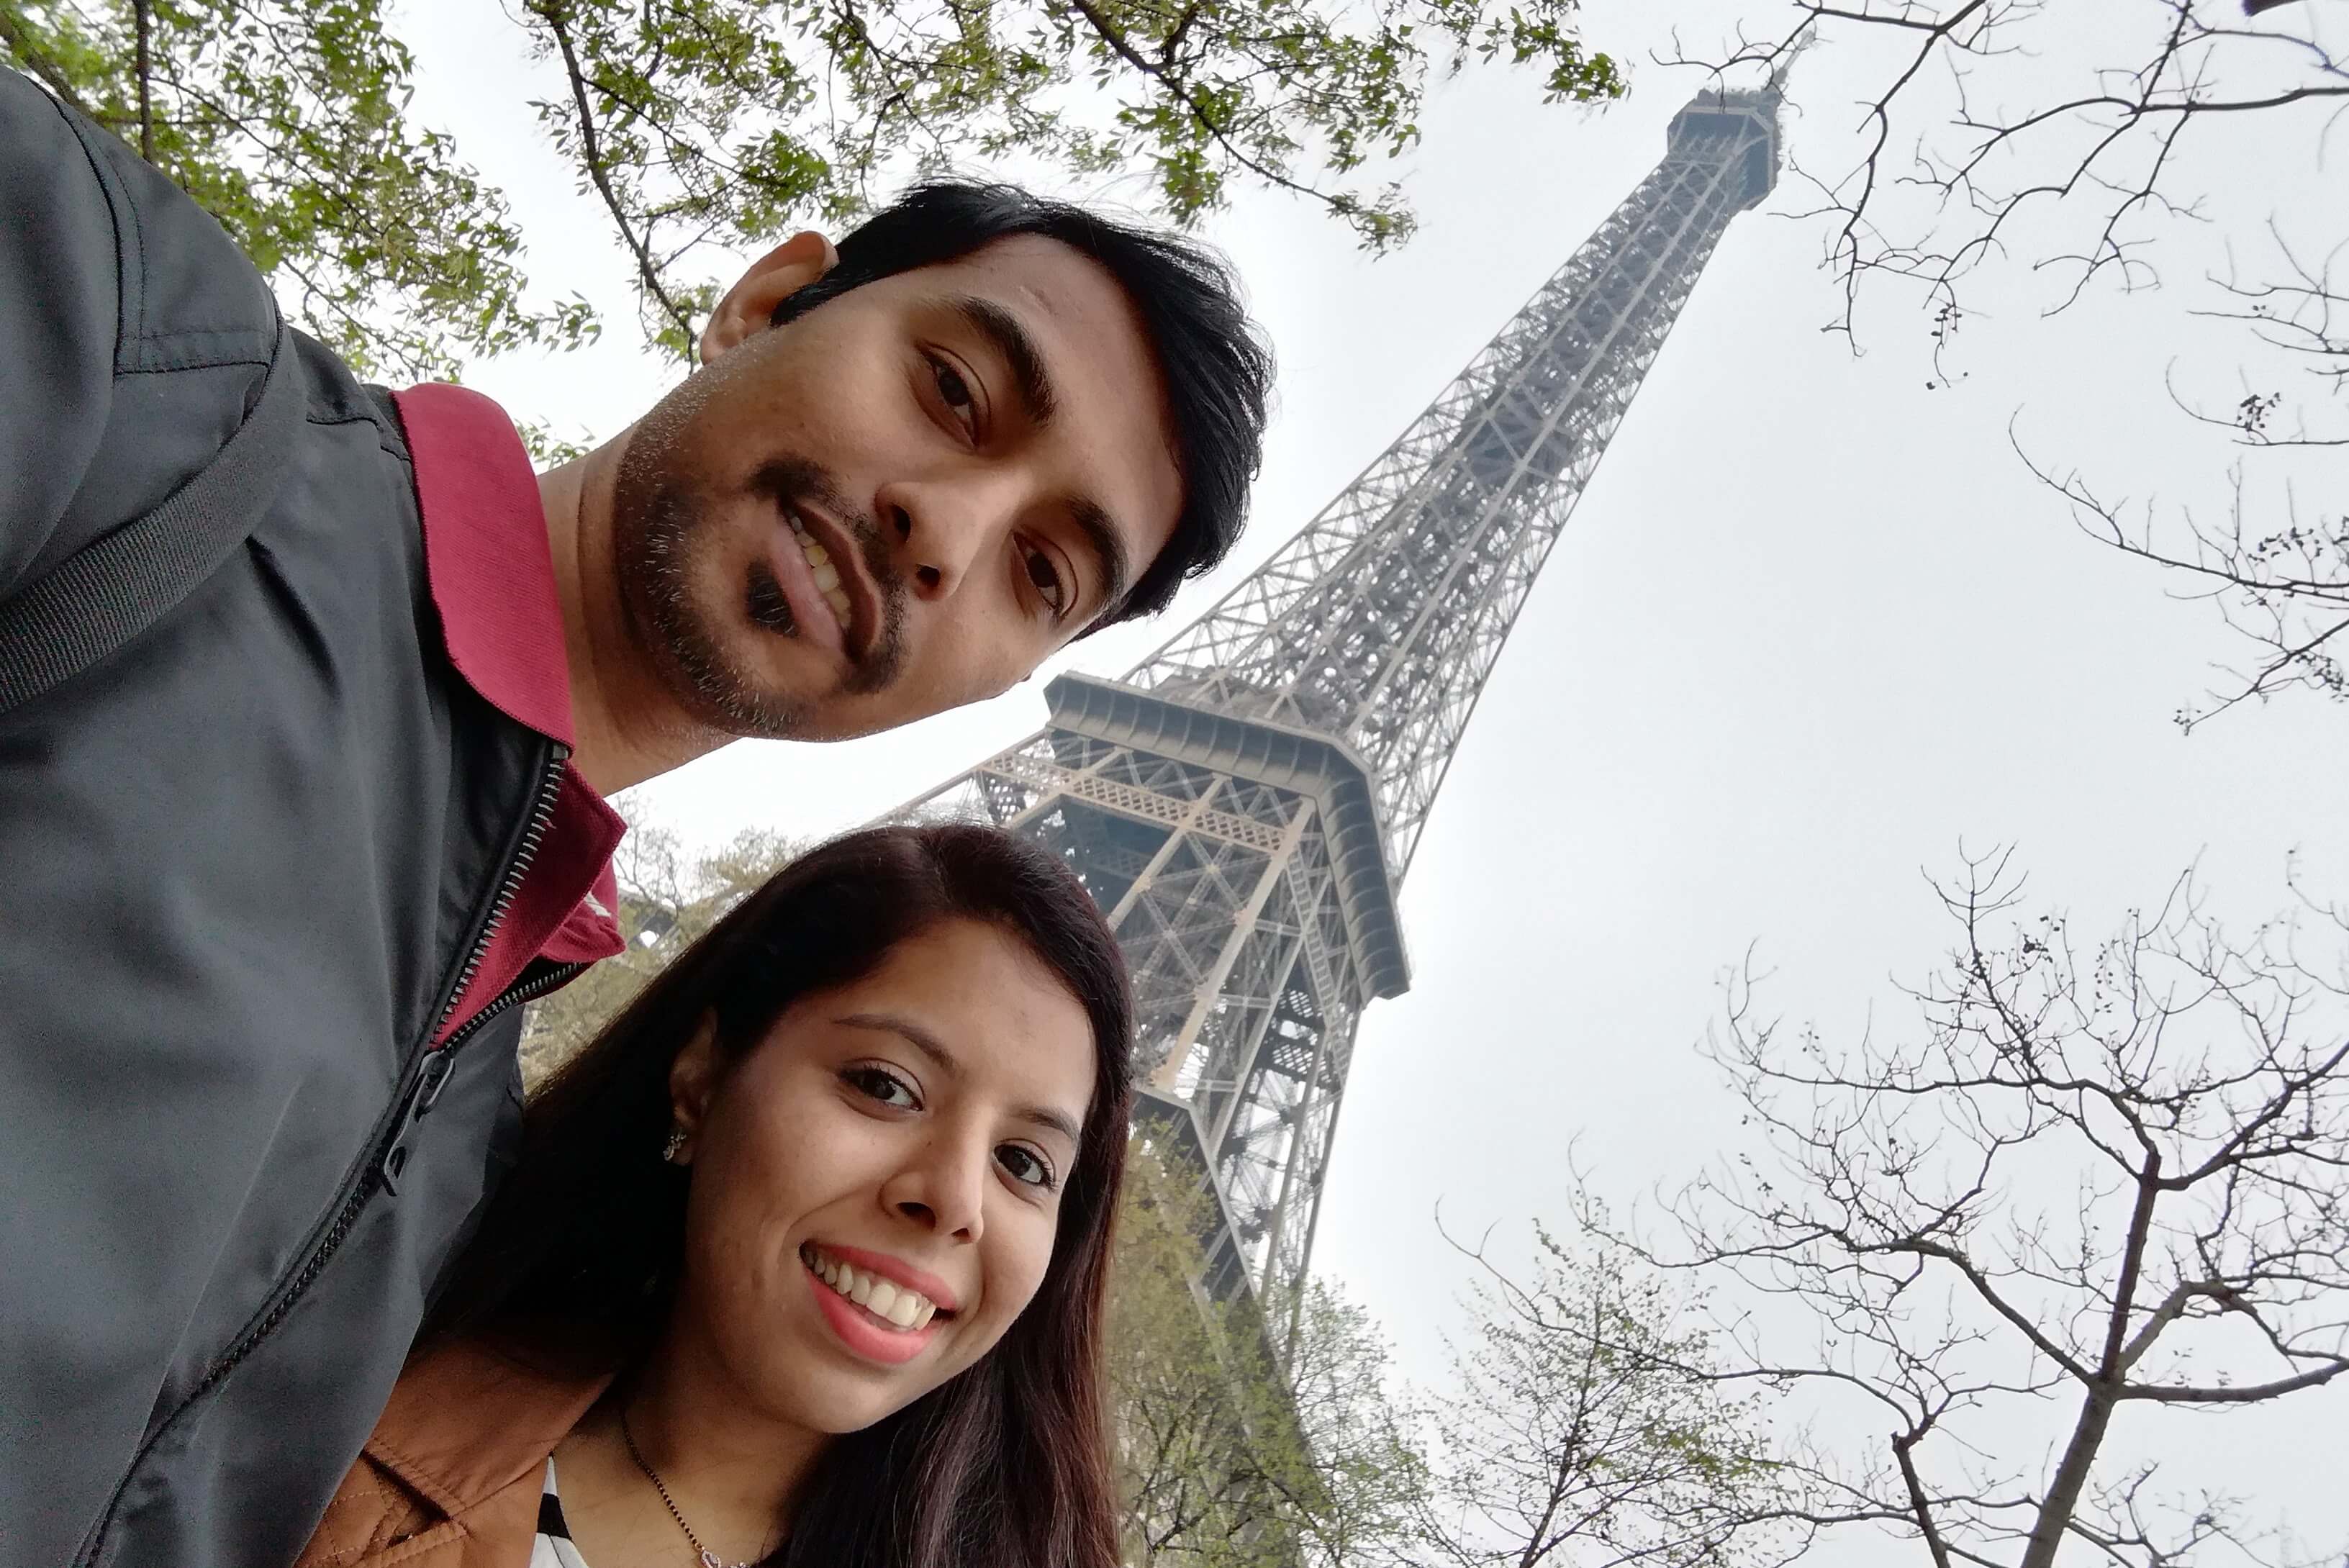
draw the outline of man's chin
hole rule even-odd
[[[843,681],[834,655],[785,630],[777,613],[745,603],[730,605],[730,614],[652,616],[646,627],[648,653],[673,700],[694,726],[726,738],[828,742],[864,738],[927,716],[901,712],[887,692],[859,690],[854,676]]]
[[[791,641],[775,631],[738,624],[716,632],[702,626],[668,638],[654,656],[673,701],[692,725],[729,738],[810,739],[824,729],[823,710],[833,705],[819,686],[826,684],[815,672],[788,669],[772,645]]]

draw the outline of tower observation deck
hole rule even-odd
[[[1778,93],[1775,89],[1702,93],[1671,121],[1664,159],[1408,428],[1308,525],[1192,624],[1119,679],[1067,674],[1049,684],[1047,727],[892,815],[987,819],[1048,846],[1074,867],[1109,917],[1134,974],[1141,1127],[1211,1184],[1221,1224],[1208,1240],[1207,1286],[1220,1296],[1249,1291],[1278,1318],[1303,1282],[1362,1009],[1410,984],[1397,897],[1454,751],[1531,585],[1729,221],[1770,192],[1778,165]]]

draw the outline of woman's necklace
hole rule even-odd
[[[623,1408],[620,1412],[620,1424],[625,1444],[633,1460],[654,1487],[669,1512],[697,1553],[702,1568],[754,1568],[754,1563],[749,1560],[729,1565],[702,1543],[678,1507],[662,1480],[643,1456],[634,1439]]]

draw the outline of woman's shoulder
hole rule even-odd
[[[362,1568],[397,1553],[403,1568],[481,1568],[527,1562],[537,1522],[546,1458],[607,1387],[611,1377],[574,1349],[515,1335],[458,1341],[429,1351],[410,1363],[359,1460],[348,1472],[296,1568]]]

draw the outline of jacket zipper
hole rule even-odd
[[[555,741],[540,782],[540,788],[521,843],[492,901],[491,908],[431,1032],[435,1038],[447,1026],[486,956],[551,823],[570,749]],[[438,1050],[452,1050],[489,1010],[484,1011]],[[428,1043],[427,1052],[436,1049]]]
[[[352,1178],[328,1229],[262,1318],[238,1337],[140,1449],[116,1490],[81,1561],[93,1562],[111,1526],[122,1491],[164,1430],[246,1359],[293,1311],[343,1243],[379,1182],[396,1191],[397,1171],[386,1181],[385,1166],[412,1120],[436,1099],[450,1072],[454,1052],[494,1017],[555,987],[587,965],[568,964],[509,987],[441,1045],[432,1045],[454,1014],[486,956],[552,821],[570,748],[554,741],[523,838],[500,882],[486,916],[419,1057],[406,1073],[388,1125],[370,1140],[373,1155]]]
[[[462,1044],[500,1015],[547,994],[589,966],[585,963],[553,964],[537,975],[516,982],[472,1017],[444,1046],[430,1051],[409,1093],[374,1169],[377,1186],[395,1196],[404,1167],[405,1142],[402,1134],[432,1108],[453,1068],[453,1053]],[[356,1197],[363,1201],[366,1190],[363,1185]]]
[[[328,1230],[282,1296],[261,1321],[241,1336],[190,1396],[192,1401],[229,1374],[292,1312],[347,1237],[381,1177],[383,1163],[417,1112],[417,1103],[428,1087],[435,1096],[447,1078],[455,1051],[493,1016],[505,1010],[511,993],[495,1000],[441,1046],[429,1043],[396,1102],[390,1128],[376,1140],[381,1150],[357,1175]],[[488,952],[552,820],[568,748],[555,744],[521,843],[503,878],[446,1004],[433,1024],[432,1036],[437,1037],[457,1008]]]

